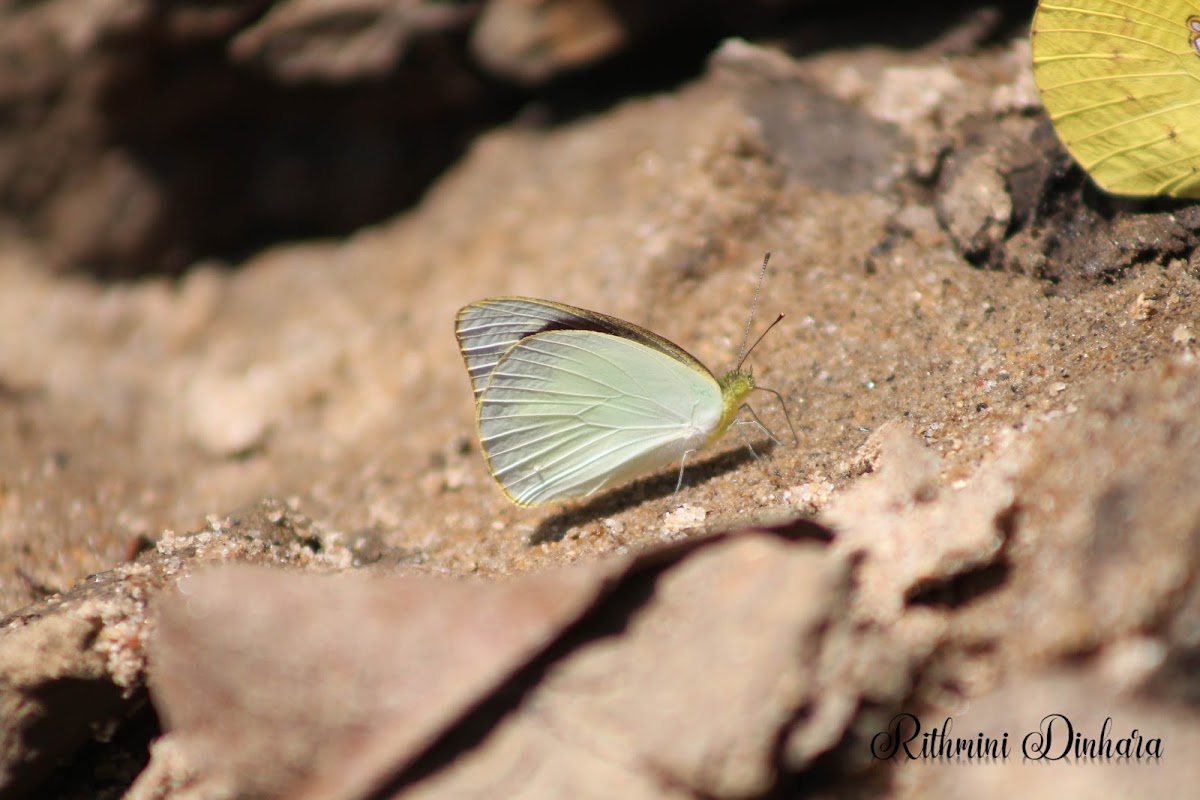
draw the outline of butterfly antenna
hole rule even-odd
[[[738,361],[736,369],[740,369],[744,361],[765,337],[767,333],[784,318],[784,314],[780,313],[776,319],[763,331],[753,344]]]
[[[765,254],[751,306],[737,363],[738,370],[749,353],[746,349],[761,288],[771,253],[769,251]],[[761,335],[758,340],[761,341]],[[755,346],[759,343],[756,341]],[[749,349],[753,350],[753,346]]]

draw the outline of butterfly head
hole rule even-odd
[[[739,410],[755,387],[754,379],[750,368],[744,369],[738,368],[728,372],[718,380],[721,389],[723,410],[721,420],[714,432],[713,440],[723,434],[733,422]]]

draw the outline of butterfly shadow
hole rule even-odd
[[[597,518],[606,518],[648,501],[657,500],[675,494],[678,478],[678,467],[632,481],[605,492],[579,505],[570,506],[547,517],[539,523],[528,539],[530,546],[561,541],[571,529]],[[757,459],[768,457],[776,445],[771,441],[753,442],[754,454],[742,447],[687,462],[680,491],[691,485],[697,485],[717,475],[731,471]]]

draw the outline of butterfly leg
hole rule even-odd
[[[794,445],[799,445],[799,440],[791,420],[789,412],[781,394],[776,390],[767,387],[755,386],[754,390],[767,392],[773,394],[778,400],[794,440]],[[774,436],[770,437],[774,440]]]
[[[771,441],[777,445],[782,446],[782,442],[763,424],[757,414],[752,407],[744,403],[741,407],[749,412],[753,419],[751,421],[741,420],[734,421],[738,426],[752,424],[756,426],[766,434]]]
[[[734,425],[736,426],[739,433],[742,437],[750,454],[757,460],[761,460],[760,456],[755,451],[749,438],[741,426],[744,424],[755,424],[750,422],[735,421]],[[763,427],[760,423],[758,427],[762,428]]]
[[[675,494],[678,494],[682,484],[687,457],[691,454],[698,451],[694,449],[689,449],[684,452],[682,456],[675,490]]]

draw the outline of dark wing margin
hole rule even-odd
[[[604,314],[554,302],[524,297],[499,297],[478,301],[461,308],[456,318],[456,336],[472,382],[477,404],[486,388],[495,366],[509,349],[525,338],[544,332],[575,330],[599,332],[640,343],[711,375],[710,371],[689,353],[668,340],[641,327]]]

